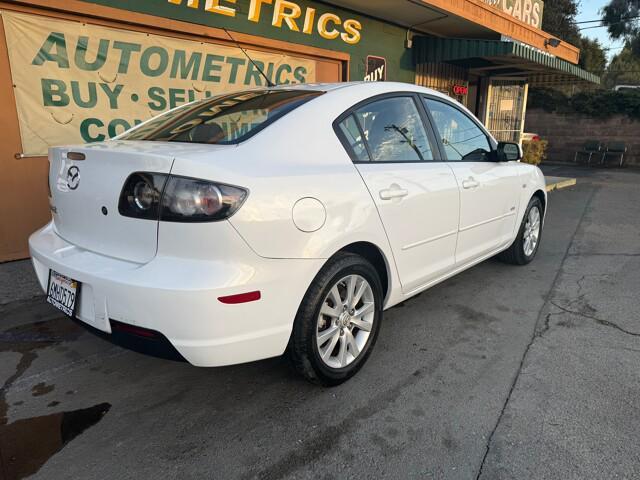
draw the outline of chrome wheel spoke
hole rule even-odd
[[[338,306],[343,304],[343,301],[340,295],[340,293],[338,289],[338,285],[337,284],[332,287],[332,288],[329,294],[330,297],[334,304],[334,308],[338,308]]]
[[[325,343],[331,338],[335,336],[337,334],[339,334],[340,329],[336,326],[332,326],[321,332],[317,335],[318,346],[320,347]]]
[[[325,303],[322,307],[320,313],[321,315],[325,315],[330,317],[333,318],[337,318],[339,317],[341,312],[338,308],[332,307],[331,307]]]
[[[341,368],[347,365],[347,344],[346,335],[342,335],[338,338],[340,338],[340,344],[338,354],[338,361],[339,365]]]
[[[351,318],[351,323],[361,330],[368,332],[370,332],[373,326],[371,322],[368,322],[363,320],[359,318]]]
[[[368,313],[372,312],[374,308],[374,303],[372,302],[368,302],[363,305],[360,309],[356,310],[353,316],[357,318],[359,318]]]
[[[357,284],[357,277],[353,275],[348,278],[346,284],[346,299],[345,303],[349,309],[353,307],[353,301]]]
[[[326,346],[324,348],[320,348],[320,353],[321,357],[325,362],[329,359],[337,343],[341,337],[339,331],[333,334],[333,336]]]
[[[362,280],[359,287],[357,289],[353,298],[350,308],[355,308],[355,307],[361,299],[363,295],[369,286],[367,282],[363,280]]]
[[[346,340],[348,344],[350,352],[353,356],[354,358],[359,356],[360,352],[359,348],[357,344],[354,336],[351,331],[347,330],[345,330],[345,334]]]

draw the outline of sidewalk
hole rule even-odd
[[[547,187],[547,192],[550,192],[556,190],[573,186],[577,185],[577,179],[575,178],[562,177],[550,176],[545,176],[546,183]]]

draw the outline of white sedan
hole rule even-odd
[[[531,262],[538,250],[547,203],[544,178],[539,168],[520,163],[521,149],[517,144],[497,143],[469,111],[443,94],[413,85],[396,83],[343,83],[287,86],[226,94],[176,108],[104,143],[54,148],[49,152],[52,222],[29,238],[34,267],[49,302],[103,336],[153,354],[181,358],[197,366],[223,366],[286,354],[294,368],[309,380],[326,385],[337,385],[359,371],[371,352],[381,327],[383,311],[458,273],[498,254],[507,262],[522,265]]]

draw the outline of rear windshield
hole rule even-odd
[[[301,105],[323,93],[318,91],[292,90],[252,90],[203,100],[189,104],[160,116],[144,125],[125,133],[119,138],[123,140],[133,140],[179,142],[209,144],[233,144],[242,142]]]

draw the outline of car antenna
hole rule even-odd
[[[264,72],[254,61],[249,55],[245,49],[241,46],[239,42],[237,42],[226,28],[223,28],[224,31],[235,44],[243,53],[251,63],[258,71],[266,81],[268,87],[274,87],[276,86],[267,76]]]

